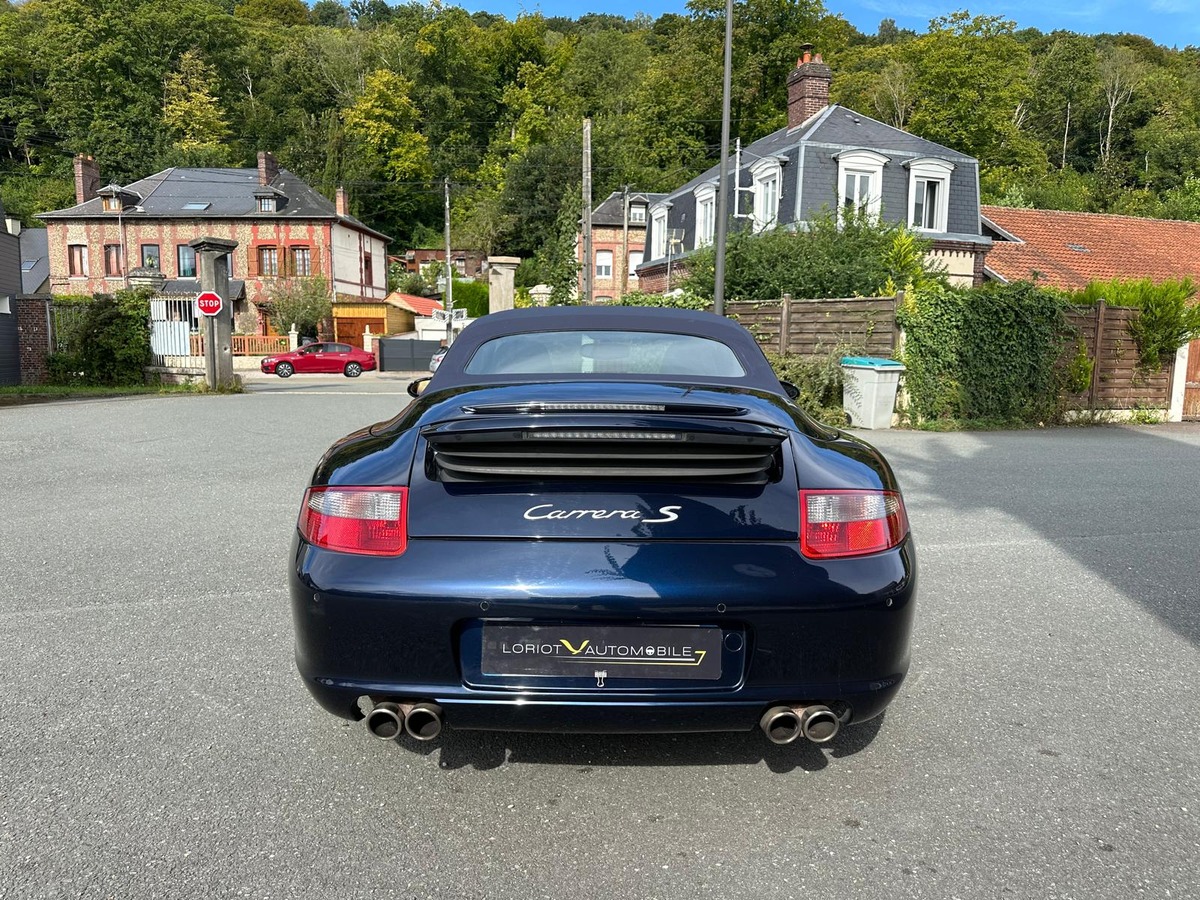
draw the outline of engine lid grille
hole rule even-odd
[[[547,423],[538,427],[496,429],[460,428],[456,422],[424,433],[429,449],[426,464],[428,478],[445,482],[479,481],[606,480],[629,480],[763,484],[778,478],[780,469],[779,448],[787,436],[779,429],[748,423],[704,425],[664,421],[653,422],[653,426],[616,423]]]

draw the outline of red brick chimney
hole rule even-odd
[[[272,153],[267,151],[259,151],[258,156],[258,179],[260,186],[268,186],[279,175],[279,168],[276,160]]]
[[[76,202],[78,205],[96,197],[101,183],[98,165],[94,158],[89,155],[77,154],[74,158],[74,167]]]
[[[344,187],[340,186],[336,189],[335,200],[335,205],[336,211],[339,216],[350,216],[349,209],[348,195]]]
[[[832,73],[830,67],[823,62],[821,54],[812,54],[812,44],[806,44],[802,46],[803,55],[787,78],[788,98],[788,128],[795,128],[828,106]]]

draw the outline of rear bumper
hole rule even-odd
[[[413,541],[399,558],[350,557],[317,549],[295,540],[291,584],[297,666],[308,690],[325,710],[347,719],[361,718],[359,699],[434,701],[442,707],[451,729],[619,733],[649,732],[742,731],[754,728],[765,709],[780,704],[828,704],[848,723],[874,718],[895,698],[907,671],[916,582],[912,539],[895,550],[865,558],[814,564],[788,543],[653,542],[637,547],[643,565],[634,579],[627,563],[621,578],[613,578],[614,545],[607,542]],[[605,686],[561,688],[481,687],[464,659],[463,636],[478,621],[718,625],[743,631],[747,645],[738,676],[719,687],[610,681]]]
[[[324,710],[344,718],[360,718],[358,697],[369,696],[378,701],[392,697],[434,702],[443,708],[446,724],[455,729],[568,733],[663,733],[747,731],[757,726],[765,710],[781,704],[828,704],[848,722],[861,722],[878,716],[898,693],[905,674],[898,673],[882,681],[864,685],[810,685],[787,688],[742,690],[728,696],[699,699],[657,698],[633,695],[584,700],[578,695],[550,694],[495,696],[457,686],[359,684],[304,676],[305,685]]]

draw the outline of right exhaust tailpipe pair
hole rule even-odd
[[[432,741],[440,735],[443,725],[441,708],[434,703],[401,703],[385,701],[374,705],[366,718],[366,725],[371,734],[382,740],[394,740],[404,731],[418,741]]]
[[[825,743],[833,739],[839,731],[841,722],[837,715],[828,707],[823,705],[812,705],[808,706],[778,706],[768,709],[763,715],[760,721],[760,727],[769,740],[776,744],[790,744],[801,736],[816,744]]]

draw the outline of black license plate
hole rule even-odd
[[[663,679],[716,680],[721,677],[723,631],[717,626],[577,626],[485,624],[483,628],[482,669],[484,675],[510,676],[517,675],[607,679]]]

